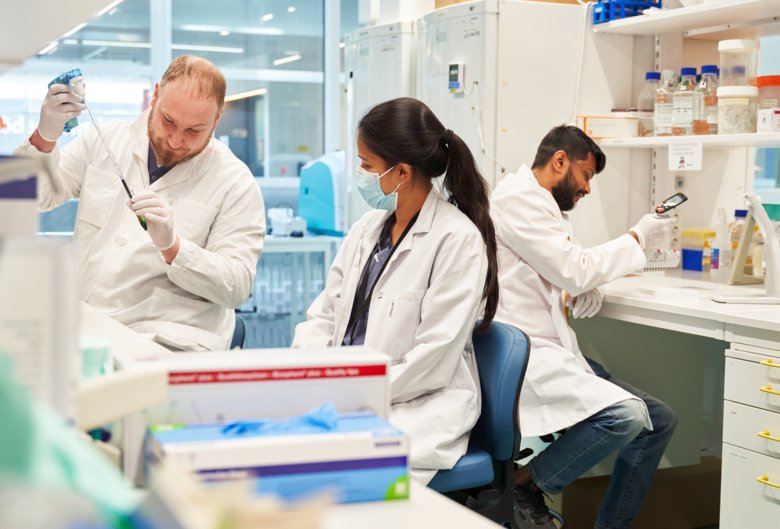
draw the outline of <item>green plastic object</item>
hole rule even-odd
[[[52,411],[43,404],[28,396],[25,391],[13,378],[13,364],[8,356],[0,352],[0,424],[2,428],[2,441],[0,445],[0,477],[37,487],[64,488],[74,491],[93,503],[106,520],[117,524],[136,510],[143,497],[142,493],[134,488],[108,460]]]
[[[762,204],[767,213],[770,219],[776,221],[780,221],[780,204]]]

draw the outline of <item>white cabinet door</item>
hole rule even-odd
[[[721,500],[720,529],[772,528],[777,526],[780,515],[780,460],[769,457],[724,443],[721,492]]]

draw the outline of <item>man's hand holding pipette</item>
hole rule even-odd
[[[137,216],[144,216],[147,221],[148,233],[156,247],[164,254],[167,262],[171,262],[176,253],[169,259],[169,254],[177,244],[178,238],[174,230],[174,217],[172,208],[158,195],[149,189],[145,189],[132,197],[128,204]]]
[[[74,87],[61,84],[54,84],[49,89],[42,104],[37,131],[41,138],[47,142],[54,143],[63,132],[65,123],[71,119],[79,116],[86,107],[82,102],[82,97],[76,91]]]

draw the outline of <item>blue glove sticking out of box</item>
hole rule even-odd
[[[318,408],[303,415],[297,416],[284,420],[271,420],[239,421],[228,424],[222,430],[224,434],[239,436],[245,434],[251,435],[267,433],[283,434],[288,432],[305,433],[312,433],[327,432],[335,430],[338,424],[338,416],[335,406],[331,403],[325,403]]]

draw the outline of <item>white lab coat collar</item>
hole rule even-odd
[[[546,200],[548,200],[553,207],[552,209],[558,213],[565,224],[571,235],[573,235],[573,229],[569,212],[564,212],[560,210],[560,207],[553,197],[552,193],[541,185],[531,169],[527,165],[523,164],[519,170],[518,175],[529,181],[541,191],[543,192]]]
[[[149,140],[148,131],[148,120],[152,108],[148,108],[131,124],[131,135],[134,141],[133,156],[135,163],[140,167],[141,173],[144,177],[144,187],[148,187],[157,192],[170,187],[192,179],[196,174],[200,174],[199,167],[208,162],[214,150],[213,142],[217,141],[212,136],[204,150],[192,159],[174,166],[164,177],[159,179],[149,186],[148,169]]]

